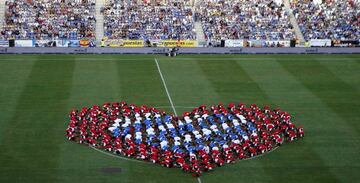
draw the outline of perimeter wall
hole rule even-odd
[[[323,47],[315,48],[311,47],[303,48],[296,47],[294,48],[180,48],[178,53],[181,54],[360,54],[360,47],[354,47],[350,48],[346,47]],[[167,48],[158,48],[154,47],[144,48],[103,48],[99,47],[79,48],[70,48],[48,47],[41,48],[39,47],[31,47],[23,48],[19,47],[5,48],[0,48],[0,54],[165,54],[170,50]]]

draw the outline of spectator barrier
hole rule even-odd
[[[344,48],[327,47],[325,48],[179,48],[179,54],[360,54],[360,47]],[[81,48],[61,48],[57,47],[53,48],[36,48],[32,47],[28,48],[8,48],[0,47],[0,54],[166,54],[169,49],[167,48],[154,48],[150,47],[146,48],[103,48],[97,47]]]

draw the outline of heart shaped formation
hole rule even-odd
[[[129,105],[125,102],[106,103],[101,107],[95,105],[90,108],[83,107],[80,111],[74,110],[69,113],[70,122],[66,131],[67,139],[125,156],[156,163],[166,167],[178,167],[198,177],[202,172],[211,170],[226,163],[231,163],[238,159],[244,159],[263,154],[286,142],[293,141],[305,135],[302,127],[297,127],[292,123],[290,114],[279,109],[271,110],[267,105],[262,109],[254,104],[248,107],[241,103],[237,105],[230,103],[226,107],[222,104],[210,107],[202,106],[194,109],[190,112],[186,112],[181,116],[169,115],[159,109],[143,106]]]

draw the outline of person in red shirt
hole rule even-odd
[[[69,141],[70,140],[75,140],[75,138],[74,129],[72,128],[68,128],[66,131],[67,134],[66,135]]]
[[[186,163],[184,158],[182,157],[176,157],[176,161],[175,161],[178,166],[183,167],[184,164]]]
[[[300,137],[304,137],[304,132],[303,127],[299,126],[297,130],[299,138]]]
[[[190,166],[189,164],[185,163],[182,165],[182,170],[185,170],[183,171],[189,172],[191,167]]]
[[[223,148],[223,150],[226,154],[230,152],[231,150],[229,146],[228,145],[224,145]]]
[[[114,147],[115,153],[122,154],[123,150],[122,144],[116,143],[115,143]]]
[[[95,139],[88,137],[87,140],[89,144],[90,145],[94,147],[96,146],[97,142]]]
[[[277,136],[275,139],[277,144],[277,145],[281,146],[282,145],[284,140],[283,139],[283,138],[278,135]]]
[[[205,162],[204,163],[204,167],[205,171],[209,171],[214,169],[212,168],[216,167],[208,161],[207,161]]]
[[[297,140],[296,139],[297,135],[296,134],[293,130],[289,130],[288,133],[290,142],[291,141]]]
[[[140,144],[139,147],[139,154],[138,158],[143,160],[148,158],[148,154],[146,149],[146,145],[144,144]]]
[[[241,150],[238,154],[238,158],[241,159],[245,159],[247,157],[244,150]]]
[[[160,163],[162,166],[169,167],[171,166],[171,158],[170,157],[165,155],[164,157],[163,155],[163,159]]]
[[[253,157],[257,155],[257,151],[256,148],[252,147],[249,148],[250,156]]]
[[[151,146],[150,150],[151,154],[150,160],[152,161],[150,162],[157,163],[158,161],[158,155],[159,151],[155,146]]]
[[[225,154],[226,163],[230,163],[234,162],[235,158],[233,157],[233,153],[231,152],[229,152]]]
[[[201,172],[199,164],[197,160],[196,159],[192,159],[194,160],[191,160],[191,165],[193,173],[193,176],[197,177],[201,175],[202,172]]]
[[[270,151],[273,147],[272,142],[268,140],[267,141],[266,139],[265,144],[267,151]]]
[[[242,146],[238,144],[233,143],[233,149],[234,149],[236,153],[238,153],[242,150]]]
[[[134,155],[135,153],[135,148],[131,146],[128,146],[130,147],[124,150],[125,155],[129,157]]]
[[[250,145],[249,140],[247,140],[243,143],[242,148],[243,146],[243,150],[247,150],[248,149]]]
[[[86,142],[87,134],[87,133],[86,129],[81,129],[80,132],[80,138],[79,143],[81,144]]]
[[[162,153],[163,155],[162,159],[164,160],[159,164],[162,164],[163,166],[170,167],[172,163],[172,156],[173,156],[171,152],[172,151],[166,150]]]
[[[112,151],[113,146],[110,144],[108,144],[104,146],[104,149],[108,151]]]
[[[265,153],[266,149],[267,149],[265,145],[263,144],[259,144],[258,148],[261,153],[261,154]]]

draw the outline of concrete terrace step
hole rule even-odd
[[[295,33],[297,38],[300,42],[300,43],[304,43],[305,41],[304,37],[301,31],[297,21],[294,15],[290,5],[290,0],[283,0],[284,2],[285,7],[287,12],[289,13],[290,19],[290,23],[293,25]]]
[[[202,26],[201,22],[195,22],[195,29],[197,40],[198,42],[202,42],[205,41],[205,36]]]
[[[101,8],[104,7],[105,3],[105,0],[96,0],[95,10],[96,10],[95,14],[96,20],[96,31],[95,29],[96,38],[99,42],[104,36],[104,17],[102,13],[101,12]]]
[[[5,17],[5,1],[7,0],[0,0],[0,31],[3,29]]]

